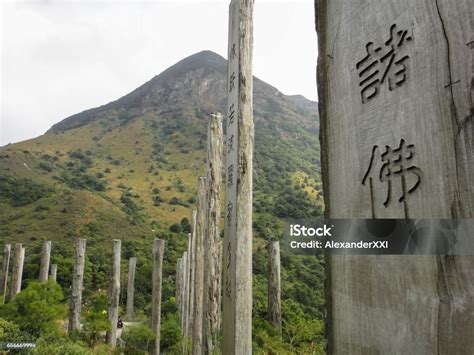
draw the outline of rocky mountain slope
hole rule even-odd
[[[0,233],[7,237],[29,239],[47,236],[54,238],[68,238],[87,233],[94,234],[106,239],[115,236],[147,237],[180,221],[185,215],[189,218],[195,195],[197,177],[205,173],[205,153],[207,116],[212,111],[226,112],[226,60],[213,52],[204,51],[186,58],[122,98],[97,108],[90,109],[67,118],[56,124],[44,135],[34,139],[0,148]],[[254,86],[255,154],[255,191],[256,229],[258,233],[265,233],[263,226],[258,225],[260,216],[266,220],[281,217],[315,214],[320,209],[322,202],[319,179],[319,157],[317,104],[299,96],[285,96],[275,88],[256,78]],[[27,197],[34,188],[45,192]],[[22,177],[20,185],[11,181]]]

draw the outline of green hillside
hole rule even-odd
[[[174,277],[176,260],[186,248],[191,212],[194,207],[198,175],[205,175],[206,161],[207,118],[212,111],[226,112],[226,61],[215,53],[204,51],[185,59],[127,95],[106,105],[66,118],[40,137],[0,148],[0,242],[22,242],[27,246],[24,287],[37,277],[38,253],[42,240],[53,240],[53,261],[59,264],[58,280],[67,298],[72,270],[73,240],[78,237],[88,238],[87,255],[86,298],[92,297],[98,290],[107,288],[108,259],[111,249],[111,239],[122,239],[123,245],[124,271],[126,267],[125,259],[134,255],[139,256],[137,305],[146,319],[151,295],[149,284],[152,240],[158,236],[167,240],[165,263],[166,276],[163,295],[165,319],[171,329],[174,321]],[[264,320],[266,309],[266,259],[265,240],[281,238],[283,217],[302,218],[320,215],[323,208],[319,162],[319,153],[317,104],[298,96],[286,96],[261,80],[255,79],[254,88],[255,149],[254,164],[254,225],[255,241],[254,272],[255,276],[254,333],[255,349],[286,351],[322,348],[323,282],[322,260],[311,257],[282,255],[284,312],[285,322],[283,341]],[[302,335],[297,329],[302,327],[309,329]],[[170,338],[169,350],[176,345]]]

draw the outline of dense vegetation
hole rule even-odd
[[[37,278],[41,244],[37,243],[25,258],[24,289],[12,302],[0,307],[0,342],[4,340],[26,339],[37,342],[40,346],[35,350],[40,354],[53,346],[80,354],[88,353],[89,349],[105,352],[104,333],[109,327],[107,319],[107,293],[110,271],[109,254],[105,258],[103,248],[87,247],[84,282],[83,329],[69,338],[63,326],[70,294],[73,260],[73,249],[60,245],[53,245],[52,263],[58,264],[58,282],[38,283]],[[323,330],[323,320],[324,304],[322,292],[323,274],[322,260],[312,257],[304,257],[282,253],[282,290],[283,324],[282,332],[276,331],[266,319],[267,305],[267,286],[266,275],[267,255],[266,248],[260,247],[255,250],[253,263],[254,283],[253,327],[255,352],[275,353],[296,352],[322,354],[324,349]],[[137,312],[134,325],[126,329],[124,336],[126,351],[145,352],[154,338],[148,327],[151,304],[151,267],[150,242],[143,243],[125,242],[122,249],[122,269],[127,270],[126,258],[138,256],[135,303]],[[162,348],[171,353],[179,353],[181,334],[174,294],[176,261],[186,247],[186,235],[169,233],[160,236],[166,240],[162,305]],[[126,295],[124,287],[121,294],[121,309],[125,309]],[[125,274],[121,282],[126,281]]]

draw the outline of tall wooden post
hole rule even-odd
[[[56,264],[52,264],[51,266],[51,270],[50,279],[54,281],[55,283],[57,280],[57,271],[58,265]]]
[[[117,327],[119,306],[120,288],[120,273],[121,251],[121,240],[113,239],[112,264],[112,270],[111,281],[109,291],[109,300],[108,317],[110,324],[110,328],[106,334],[106,340],[108,345],[115,347],[117,338]]]
[[[188,235],[187,258],[186,293],[186,304],[185,302],[186,307],[185,311],[186,315],[184,329],[185,327],[184,340],[184,353],[187,354],[189,349],[187,349],[189,337],[191,333],[190,329],[191,323],[190,316],[191,318],[190,312],[192,300],[191,296],[192,282],[192,278],[191,274],[194,269],[192,262],[193,255],[192,254],[192,235],[190,232]]]
[[[0,280],[0,296],[3,298],[0,300],[2,304],[5,303],[6,299],[7,289],[8,284],[9,268],[10,259],[11,251],[11,244],[4,244],[3,253],[2,274],[2,276]]]
[[[181,278],[181,285],[182,289],[181,296],[181,326],[183,338],[184,338],[186,331],[185,331],[187,315],[186,311],[187,307],[187,294],[188,286],[187,288],[188,257],[188,253],[184,251],[182,259]]]
[[[85,260],[86,243],[86,239],[77,239],[76,252],[76,258],[74,266],[73,275],[72,287],[71,300],[69,310],[69,318],[68,329],[69,333],[74,330],[80,330],[80,324],[82,300],[83,283]]]
[[[229,26],[228,70],[228,111],[226,123],[227,127],[226,148],[226,163],[225,167],[226,175],[225,230],[224,250],[223,319],[223,349],[225,354],[251,354],[252,350],[252,211],[253,133],[253,111],[252,94],[253,88],[252,65],[253,30],[253,0],[233,0],[230,5]]]
[[[270,241],[268,245],[268,315],[268,319],[275,328],[281,328],[282,323],[281,308],[281,286],[280,263],[280,246],[278,241]]]
[[[25,247],[22,247],[20,260],[20,264],[19,273],[18,271],[19,278],[18,287],[16,293],[18,293],[21,291],[23,275],[24,264],[25,256],[25,251],[26,251]]]
[[[182,317],[182,297],[181,299],[182,291],[182,268],[183,264],[182,262],[182,258],[178,258],[177,261],[176,267],[175,284],[175,298],[179,316],[181,321]]]
[[[222,115],[219,113],[210,117],[208,131],[208,154],[207,161],[208,165],[207,178],[207,218],[205,242],[205,263],[204,294],[203,325],[204,337],[203,344],[205,353],[212,354],[220,348],[219,344],[221,316],[221,295],[222,249],[222,245],[220,237],[219,223],[221,211],[221,188],[223,141]]]
[[[193,335],[193,355],[199,355],[203,353],[202,334],[203,336],[203,320],[204,272],[204,241],[206,222],[206,177],[199,177],[198,184],[197,215],[195,249],[195,276],[194,287],[195,291],[194,300]]]
[[[16,243],[14,251],[14,260],[12,274],[12,283],[10,291],[10,299],[13,299],[21,290],[22,276],[23,270],[23,266],[25,251],[21,243]]]
[[[152,355],[160,355],[160,337],[161,315],[161,304],[162,282],[162,269],[164,250],[164,246],[165,240],[155,239],[153,246],[153,260],[152,283],[152,312],[151,316],[152,330],[154,333],[156,338],[152,349]]]
[[[197,210],[193,210],[192,215],[192,228],[190,248],[191,256],[189,289],[190,287],[189,298],[189,308],[188,315],[189,313],[188,330],[188,337],[192,338],[194,326],[194,308],[195,286],[195,258],[196,260],[195,253],[196,241],[197,219]]]
[[[318,82],[322,167],[326,213],[329,218],[364,218],[387,219],[450,218],[469,219],[474,217],[473,111],[473,11],[472,0],[426,0],[413,2],[382,0],[368,4],[365,0],[316,0],[316,21],[319,41]],[[462,354],[474,350],[474,260],[472,256],[329,255],[326,259],[328,354],[370,353],[377,354]]]
[[[127,295],[126,312],[126,316],[128,320],[132,320],[134,317],[134,304],[135,282],[135,278],[137,259],[136,257],[130,257],[129,260],[128,278],[127,287]]]
[[[43,245],[40,268],[39,275],[39,281],[44,282],[46,282],[48,279],[50,263],[51,251],[51,241],[44,241]]]

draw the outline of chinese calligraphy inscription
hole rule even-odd
[[[382,164],[377,177],[379,182],[385,184],[387,190],[385,200],[382,204],[388,208],[393,200],[393,185],[396,179],[400,179],[401,185],[401,192],[400,196],[396,196],[399,203],[406,202],[408,196],[414,192],[420,185],[423,174],[420,168],[411,163],[415,154],[415,148],[413,144],[407,145],[404,139],[401,139],[399,147],[394,149],[387,145],[384,152],[380,154],[379,148],[377,145],[373,147],[369,166],[362,181],[362,185],[366,185],[368,180],[372,194],[373,182],[371,175],[372,170],[375,166],[376,162],[376,158],[380,158]],[[408,185],[407,180],[408,175],[414,178],[414,182]]]
[[[412,41],[412,37],[407,30],[398,30],[396,24],[393,24],[390,29],[390,37],[384,43],[384,48],[378,46],[373,42],[366,43],[366,50],[367,54],[355,65],[358,72],[361,98],[363,105],[377,96],[380,91],[382,84],[387,83],[390,92],[403,85],[407,78],[409,56],[403,53],[403,46]]]

